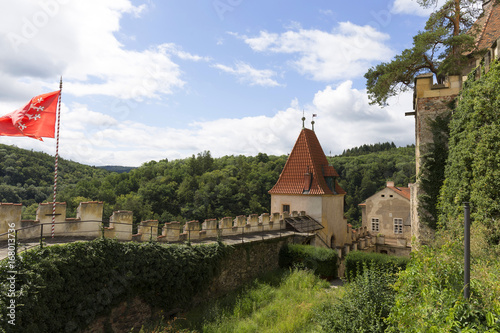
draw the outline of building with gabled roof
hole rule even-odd
[[[362,227],[366,230],[373,236],[377,236],[378,240],[376,250],[378,252],[397,255],[408,255],[411,249],[410,245],[412,234],[411,225],[410,202],[411,196],[409,187],[399,187],[394,185],[394,182],[388,181],[385,188],[372,195],[359,205],[362,211]]]
[[[276,184],[269,192],[271,196],[271,211],[280,213],[296,211],[297,212],[304,211],[312,218],[320,223],[323,227],[322,232],[322,242],[330,247],[342,247],[349,241],[347,223],[344,217],[344,197],[346,193],[337,183],[338,174],[334,167],[329,164],[317,137],[314,131],[303,127]]]

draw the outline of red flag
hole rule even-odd
[[[57,111],[57,107],[60,90],[40,95],[33,98],[22,108],[0,117],[0,135],[9,136],[26,136],[41,140],[42,137],[54,138],[55,134],[55,124]]]

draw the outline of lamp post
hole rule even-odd
[[[464,297],[467,301],[470,297],[470,206],[469,202],[464,202],[464,261]]]

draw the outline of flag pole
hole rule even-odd
[[[60,81],[60,87],[58,105],[57,118],[57,122],[56,145],[55,162],[54,173],[54,182],[53,201],[52,218],[51,233],[51,237],[54,238],[55,230],[55,219],[56,201],[58,170],[58,156],[59,140],[60,118],[61,101],[62,89],[62,75]]]

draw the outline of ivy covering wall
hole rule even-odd
[[[471,202],[471,217],[474,222],[484,225],[489,231],[488,241],[497,245],[500,241],[500,105],[500,64],[496,62],[491,64],[490,70],[479,79],[474,81],[474,72],[470,75],[465,85],[450,124],[449,154],[445,174],[445,181],[441,192],[440,203],[441,214],[440,219],[442,226],[461,236],[463,230],[463,202]]]
[[[56,245],[40,249],[34,249],[23,253],[16,261],[16,297],[15,326],[8,324],[7,307],[10,301],[8,290],[10,285],[8,278],[11,270],[7,260],[0,261],[0,331],[9,332],[37,333],[50,332],[75,332],[93,322],[98,316],[110,311],[113,306],[126,299],[139,297],[152,307],[168,310],[189,305],[194,296],[208,288],[212,278],[216,275],[221,259],[229,252],[230,248],[219,243],[197,246],[177,245],[167,246],[154,243],[126,243],[105,239],[74,243],[60,246]]]

